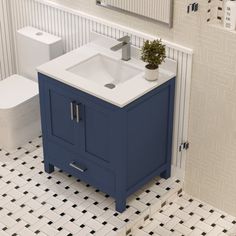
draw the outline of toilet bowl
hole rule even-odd
[[[19,147],[24,144],[28,141],[36,137],[41,133],[40,120],[39,103],[38,88],[38,84],[35,82],[18,75],[13,75],[4,80],[0,82],[0,142],[1,148],[8,150],[8,151]]]
[[[63,47],[61,38],[55,36],[41,31],[32,27],[26,27],[17,31],[17,47],[18,57],[17,55],[20,75],[15,74],[1,81],[0,82],[0,147],[8,151],[19,147],[41,134],[41,126],[39,102],[39,96],[37,78],[36,67],[53,59],[63,54]]]

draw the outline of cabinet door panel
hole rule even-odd
[[[65,91],[62,92],[60,89],[49,88],[47,92],[48,92],[47,100],[46,104],[47,118],[47,134],[50,139],[60,144],[77,152],[82,149],[84,141],[83,128],[82,121],[79,123],[76,122],[76,119],[72,120],[71,117],[71,103],[75,101],[73,97]]]
[[[71,115],[70,104],[72,100],[65,96],[56,92],[51,90],[50,93],[50,102],[51,130],[51,134],[59,139],[61,139],[66,142],[70,144],[75,145],[76,141],[75,132],[74,133],[75,124],[76,123],[72,122],[70,117]]]
[[[110,143],[110,124],[109,113],[106,112],[99,108],[96,108],[95,105],[93,106],[86,104],[85,109],[86,124],[85,127],[85,149],[86,153],[90,154],[93,158],[107,162],[110,162],[109,154],[110,150],[109,151]]]

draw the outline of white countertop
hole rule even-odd
[[[160,68],[160,75],[158,81],[150,82],[144,79],[144,72],[124,82],[117,85],[114,89],[110,89],[75,74],[67,70],[73,66],[82,62],[87,59],[100,53],[109,57],[120,60],[121,58],[121,50],[114,52],[110,50],[110,47],[120,43],[115,40],[92,33],[91,36],[91,43],[77,49],[38,67],[37,70],[41,73],[61,82],[94,96],[112,104],[122,108],[145,94],[171,79],[176,76],[177,63],[167,58]],[[132,59],[126,63],[143,70],[145,65],[141,60],[135,59],[140,57],[140,50],[136,48],[132,47]]]

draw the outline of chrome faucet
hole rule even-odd
[[[129,36],[125,36],[117,40],[122,43],[120,43],[112,47],[111,48],[112,51],[116,51],[120,49],[122,49],[122,60],[127,61],[131,59],[131,47],[130,38]]]

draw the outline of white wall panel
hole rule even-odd
[[[13,50],[12,46],[13,46],[12,42],[11,27],[9,0],[0,0],[0,80],[1,80],[14,73],[15,69],[14,57]]]

